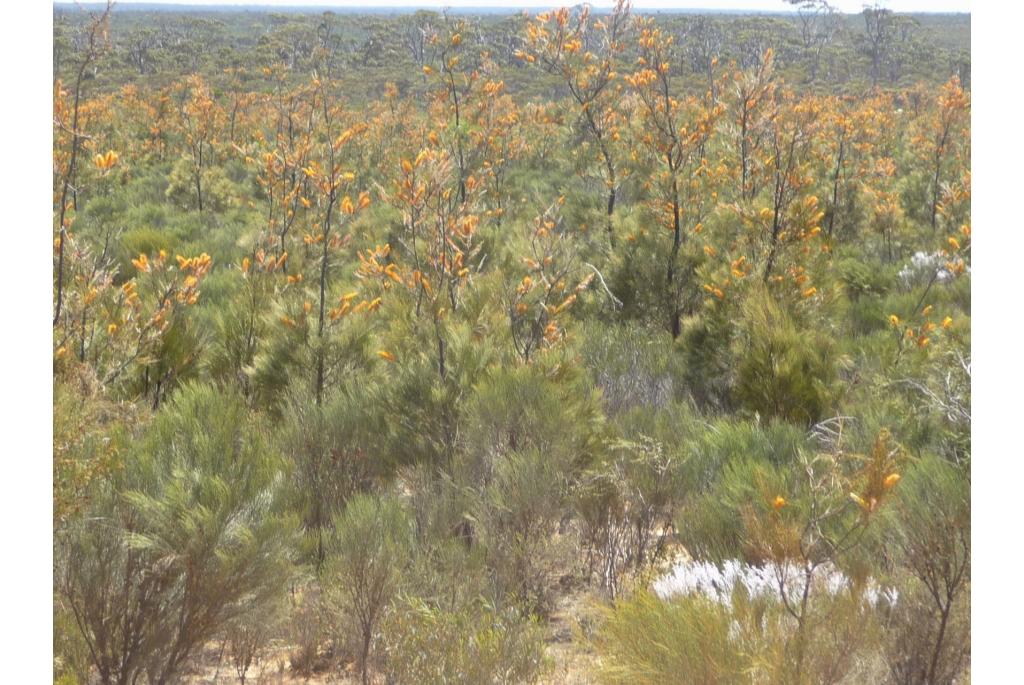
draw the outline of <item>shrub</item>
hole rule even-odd
[[[562,477],[571,477],[573,471],[590,462],[597,450],[603,431],[603,417],[597,395],[587,377],[578,369],[561,362],[553,352],[548,358],[530,365],[494,371],[478,384],[467,403],[463,437],[460,445],[469,462],[464,465],[472,482],[488,482],[504,455],[516,452],[541,451]]]
[[[934,456],[925,456],[902,480],[897,497],[885,516],[886,528],[880,537],[884,547],[895,551],[899,565],[912,578],[904,583],[907,589],[890,613],[888,626],[891,648],[888,652],[892,672],[900,682],[914,685],[928,683],[950,683],[958,677],[969,656],[969,598],[971,559],[970,486],[968,477],[961,468]]]
[[[848,258],[839,262],[836,267],[839,273],[839,278],[843,285],[849,298],[854,301],[867,297],[877,297],[883,295],[890,290],[893,284],[886,271],[879,268],[879,265],[867,263],[863,259],[853,258]]]
[[[608,610],[595,638],[595,647],[600,657],[599,678],[602,682],[617,685],[660,685],[671,682],[700,683],[706,685],[745,684],[750,682],[746,673],[751,663],[738,642],[730,637],[732,619],[727,608],[713,601],[697,596],[678,597],[670,601],[662,601],[649,592],[640,592],[628,600],[618,603],[614,610]]]
[[[502,610],[481,601],[471,603],[454,610],[445,610],[411,597],[400,603],[384,627],[387,682],[402,683],[481,685],[516,685],[535,682],[546,667],[543,655],[543,628],[533,619],[527,618],[512,608]]]
[[[634,441],[613,441],[602,461],[583,475],[575,499],[576,509],[581,518],[582,536],[588,579],[597,570],[604,590],[614,597],[619,593],[621,575],[630,568],[639,571],[658,560],[664,551],[673,522],[673,512],[687,491],[681,481],[681,460],[665,445],[640,434]]]
[[[376,464],[368,452],[367,425],[358,401],[343,393],[334,393],[323,406],[318,406],[301,394],[294,398],[286,408],[280,438],[281,450],[290,460],[289,501],[299,516],[305,536],[304,547],[308,557],[317,569],[321,568],[327,556],[328,539],[336,516],[341,513],[352,496],[369,488],[376,471]]]
[[[253,611],[237,618],[230,624],[225,632],[226,648],[232,665],[238,677],[240,685],[244,685],[251,670],[260,664],[267,644],[279,628],[282,615],[282,602],[272,602],[258,607]]]
[[[236,618],[271,600],[284,587],[290,569],[286,550],[291,541],[292,519],[278,511],[279,466],[239,398],[202,385],[185,385],[157,417],[138,448],[112,482],[102,487],[87,515],[63,534],[58,570],[60,590],[86,641],[101,683],[135,682],[143,673],[152,684],[174,682],[194,652]]]
[[[796,325],[792,318],[768,296],[755,294],[744,304],[740,338],[735,346],[736,382],[733,393],[739,405],[766,418],[778,418],[796,423],[809,424],[816,422],[828,411],[832,399],[830,387],[836,375],[834,356],[828,339]]]
[[[487,559],[499,596],[509,595],[518,605],[545,612],[549,607],[549,591],[557,560],[552,539],[561,512],[564,495],[558,472],[546,454],[536,450],[508,454],[496,464],[494,478],[476,502],[474,519],[480,523],[480,540],[487,552]]]
[[[378,498],[368,494],[360,494],[350,500],[342,514],[335,519],[328,560],[322,582],[325,602],[333,617],[343,625],[351,621],[356,628],[358,637],[358,665],[364,685],[369,683],[369,664],[374,638],[384,614],[397,592],[403,569],[412,554],[412,525],[407,513],[395,498]]]
[[[152,255],[158,254],[161,250],[170,251],[175,247],[175,241],[173,236],[164,231],[151,228],[137,228],[126,232],[120,236],[120,248],[117,254],[117,262],[119,275],[124,279],[133,275],[137,272],[131,262],[141,254]]]
[[[682,371],[679,357],[676,353],[668,333],[641,329],[596,324],[586,328],[582,352],[584,364],[591,370],[595,383],[601,390],[602,403],[608,413],[613,415],[639,407],[654,410],[666,407],[682,394]]]
[[[289,596],[289,611],[287,619],[287,635],[292,646],[288,658],[289,665],[292,671],[306,678],[316,672],[323,672],[331,667],[333,654],[331,650],[322,650],[323,645],[330,644],[330,616],[324,608],[321,589],[315,579],[306,578],[296,584]]]

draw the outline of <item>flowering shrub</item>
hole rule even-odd
[[[784,586],[791,600],[798,600],[803,591],[804,576],[795,565],[770,562],[761,566],[749,564],[733,559],[725,561],[721,566],[709,561],[689,559],[678,562],[670,571],[659,578],[652,585],[656,595],[663,600],[679,595],[690,595],[699,594],[726,605],[730,605],[735,592],[742,587],[748,597],[779,597],[780,585]],[[816,589],[834,595],[847,591],[856,591],[855,583],[834,565],[821,569],[812,581]],[[890,605],[897,603],[898,593],[894,588],[883,587],[873,581],[868,581],[862,589],[864,602],[875,608],[881,600]]]
[[[953,280],[955,275],[948,265],[949,256],[941,251],[930,253],[919,251],[912,256],[911,261],[899,271],[898,276],[902,285],[907,288],[927,285],[934,275],[936,283],[947,283]],[[965,273],[970,274],[970,266],[964,266]]]

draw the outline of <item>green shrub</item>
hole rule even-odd
[[[836,365],[829,338],[797,325],[783,309],[768,296],[754,294],[744,303],[740,337],[733,347],[736,363],[736,379],[733,395],[739,405],[766,418],[777,418],[806,425],[816,422],[830,410],[833,398],[831,386],[836,376]]]
[[[303,549],[308,558],[319,570],[328,556],[328,540],[336,516],[344,510],[348,501],[359,492],[369,489],[379,466],[370,451],[372,428],[366,422],[359,400],[344,393],[333,393],[322,407],[310,401],[308,395],[298,395],[290,401],[284,412],[279,442],[282,452],[290,461],[288,496],[290,504],[299,517],[305,534]]]
[[[160,413],[118,476],[103,486],[86,515],[62,534],[56,574],[63,599],[81,627],[101,683],[133,682],[144,674],[152,682],[174,681],[195,652],[233,620],[270,601],[284,589],[290,570],[288,555],[294,522],[279,510],[280,467],[239,398],[207,386],[190,384],[180,389]]]
[[[381,621],[398,590],[403,570],[411,557],[413,546],[411,521],[401,504],[394,498],[378,498],[372,495],[360,494],[350,499],[342,513],[334,521],[334,532],[330,540],[329,555],[322,581],[325,602],[336,622],[339,635],[345,635],[349,626],[353,627],[357,640],[358,665],[364,685],[369,683],[369,665],[375,636]]]
[[[443,610],[414,598],[402,601],[388,619],[384,629],[387,677],[389,682],[431,685],[516,685],[536,682],[545,669],[543,630],[536,620],[527,618],[512,608],[502,610],[483,602],[475,602],[454,610]]]
[[[553,353],[547,359],[528,365],[493,370],[477,385],[467,402],[463,437],[460,446],[470,461],[465,466],[473,482],[488,482],[502,456],[514,452],[541,451],[561,476],[569,478],[573,470],[591,461],[603,433],[603,417],[597,395],[585,374]]]
[[[885,294],[894,286],[894,280],[892,274],[878,264],[864,261],[863,258],[851,258],[842,259],[836,266],[839,278],[849,298],[854,301],[867,297],[877,297]]]
[[[176,242],[171,234],[154,228],[142,227],[127,231],[120,236],[120,248],[117,255],[118,270],[121,277],[127,278],[135,275],[136,269],[130,262],[141,254],[152,256],[157,254],[162,250],[169,252],[174,248]]]
[[[945,683],[956,680],[969,660],[971,551],[970,480],[962,468],[934,456],[925,456],[909,471],[899,484],[893,503],[885,512],[885,527],[879,542],[887,552],[896,554],[899,567],[906,575],[901,585],[905,590],[891,609],[888,625],[887,654],[893,671],[901,682],[910,684]]]
[[[480,541],[486,550],[488,563],[499,596],[507,596],[519,605],[534,611],[548,611],[551,602],[550,591],[558,557],[552,538],[563,508],[564,488],[555,464],[540,450],[509,453],[496,462],[494,477],[476,501],[473,518],[478,522]]]
[[[705,685],[746,684],[750,682],[747,672],[751,665],[751,658],[730,635],[732,618],[727,607],[701,597],[678,597],[666,602],[647,592],[640,592],[631,598],[618,603],[614,610],[608,610],[594,640],[596,650],[600,657],[599,678],[601,682],[617,685],[663,685],[674,682],[700,683]]]
[[[575,509],[580,519],[581,540],[588,579],[597,573],[603,589],[613,597],[618,594],[622,575],[628,570],[641,571],[661,559],[670,538],[674,511],[689,492],[683,480],[683,458],[669,446],[643,435],[638,435],[635,440],[620,440],[610,443],[600,462],[585,472],[574,494]]]
[[[609,414],[616,414],[637,407],[653,410],[667,406],[671,401],[682,399],[684,390],[682,361],[666,331],[592,322],[585,326],[582,347],[583,362],[591,372],[596,386],[601,390],[602,403]]]

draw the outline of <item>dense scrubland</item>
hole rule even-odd
[[[969,16],[900,16],[877,8],[847,17],[813,1],[791,15],[657,15],[569,8],[532,15],[217,13],[55,10],[53,107],[54,681],[64,683],[359,681],[366,683],[967,683],[970,670],[970,169]]]

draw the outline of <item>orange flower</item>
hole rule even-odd
[[[787,503],[784,497],[777,495],[772,502],[773,509],[777,511],[784,507]]]
[[[112,168],[117,164],[119,157],[117,153],[111,150],[104,154],[97,154],[94,159],[95,166],[101,170],[106,171]]]
[[[885,488],[889,489],[896,485],[897,482],[899,481],[901,477],[899,473],[892,473],[885,478],[883,482]]]
[[[389,362],[395,362],[395,355],[388,351],[384,350],[380,350],[377,352],[377,356]]]

